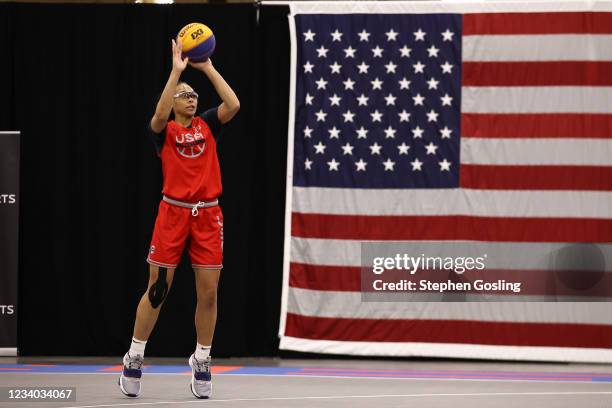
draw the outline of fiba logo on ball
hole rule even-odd
[[[183,57],[188,57],[193,62],[201,62],[206,60],[211,56],[214,51],[216,43],[215,37],[211,29],[205,25],[200,23],[190,23],[184,27],[179,31],[178,38],[182,45],[182,53]]]
[[[178,153],[182,156],[188,158],[195,158],[199,156],[204,152],[205,148],[205,139],[203,135],[200,130],[200,127],[195,127],[193,133],[180,133],[175,136],[176,148]]]

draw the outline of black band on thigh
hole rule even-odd
[[[167,268],[163,267],[159,267],[158,273],[158,277],[156,282],[152,284],[148,291],[148,297],[151,304],[154,309],[160,306],[166,297],[168,290],[168,285],[166,280],[167,276]]]

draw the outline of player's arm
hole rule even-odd
[[[200,63],[188,63],[205,74],[211,82],[222,101],[218,108],[217,112],[219,121],[224,124],[230,121],[236,114],[240,108],[240,103],[235,93],[220,74],[214,67],[210,59]]]
[[[188,58],[181,58],[182,46],[180,41],[175,41],[173,38],[172,43],[172,47],[173,67],[165,87],[157,104],[155,112],[150,123],[152,132],[159,133],[165,128],[172,109],[173,103],[173,96],[181,74],[187,66]]]

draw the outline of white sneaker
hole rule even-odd
[[[212,395],[212,379],[210,365],[211,367],[211,357],[209,356],[204,360],[200,360],[196,359],[194,354],[192,354],[189,359],[189,364],[192,369],[192,375],[190,389],[195,397],[201,399],[209,399]]]
[[[124,355],[123,362],[124,366],[123,371],[119,379],[118,384],[122,393],[129,397],[136,397],[140,394],[141,388],[141,380],[142,372],[141,368],[143,364],[144,358],[140,355],[130,356],[129,352]]]

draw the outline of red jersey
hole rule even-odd
[[[184,127],[172,120],[168,122],[166,127],[159,135],[153,134],[158,153],[162,161],[163,185],[163,194],[177,200],[193,203],[200,201],[209,201],[219,197],[222,191],[220,168],[217,156],[215,133],[219,133],[221,126],[217,114],[217,108],[213,108],[199,116],[194,117],[190,127]]]

